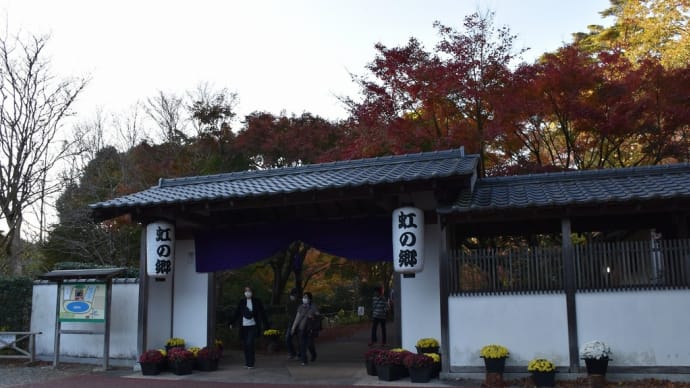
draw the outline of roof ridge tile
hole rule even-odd
[[[310,173],[326,171],[333,171],[354,168],[360,168],[417,162],[474,156],[476,155],[465,155],[462,148],[398,155],[390,155],[368,158],[345,160],[314,164],[309,164],[261,170],[251,170],[199,176],[160,179],[157,187],[168,187],[230,181],[236,180],[274,177],[292,175],[296,173]]]

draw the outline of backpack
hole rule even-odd
[[[319,314],[314,317],[307,320],[307,329],[309,333],[310,333],[312,337],[318,337],[319,333],[323,328],[323,324],[322,322],[324,318],[324,316]]]

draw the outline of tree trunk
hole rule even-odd
[[[21,235],[22,218],[20,213],[16,218],[16,220],[8,220],[14,227],[11,233],[8,237],[10,239],[7,252],[9,261],[9,265],[8,272],[14,276],[21,276],[23,271],[22,254],[23,248],[22,244]]]

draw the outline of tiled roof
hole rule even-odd
[[[351,187],[380,185],[391,183],[426,180],[474,174],[478,161],[478,156],[474,155],[465,156],[462,149],[451,150],[353,160],[275,169],[239,172],[214,175],[169,179],[161,179],[158,185],[137,193],[89,205],[93,209],[108,209],[163,205],[211,200],[233,199],[257,196],[265,196]]]
[[[506,209],[586,205],[586,204],[631,202],[644,200],[680,198],[690,199],[690,164],[665,165],[612,169],[577,171],[504,177],[482,178],[477,181],[473,192],[464,191],[451,206],[438,209],[440,213],[466,213],[486,211],[498,211]]]

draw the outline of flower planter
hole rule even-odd
[[[376,369],[379,380],[384,381],[395,381],[408,376],[408,372],[406,368],[401,365],[376,365]]]
[[[585,358],[585,363],[588,375],[602,375],[602,376],[606,375],[609,360],[606,356],[606,358],[597,359],[591,358]]]
[[[147,362],[142,362],[140,363],[142,375],[159,375],[161,371],[160,364],[161,363]]]
[[[505,367],[506,358],[484,358],[485,367],[487,373],[504,373]]]
[[[376,366],[373,361],[369,360],[365,360],[365,364],[367,372],[368,375],[373,376],[377,376],[377,370]]]
[[[531,373],[532,380],[536,387],[543,388],[550,387],[555,387],[555,371],[547,372],[540,372],[536,371]]]
[[[184,375],[191,374],[193,369],[194,364],[194,360],[184,360],[180,361],[170,361],[169,366],[171,371],[176,375]]]
[[[429,382],[434,375],[435,369],[432,365],[431,367],[421,367],[409,368],[408,371],[411,382],[416,383],[425,383]]]
[[[200,371],[214,371],[218,369],[219,360],[217,359],[198,359],[197,362],[197,366]]]

